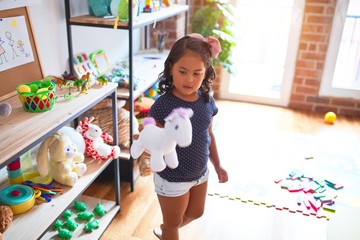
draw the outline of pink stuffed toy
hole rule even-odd
[[[119,146],[110,146],[104,142],[112,142],[113,140],[112,136],[102,131],[100,127],[96,125],[91,123],[94,119],[94,117],[89,118],[85,117],[83,121],[79,121],[79,124],[76,129],[83,137],[85,142],[85,155],[89,156],[96,160],[106,160],[116,158],[120,155],[120,150]]]

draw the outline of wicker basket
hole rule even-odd
[[[30,87],[30,88],[34,88],[34,87],[38,89],[44,88],[48,88],[48,90],[46,90],[38,92],[19,92],[18,88],[19,88],[20,84],[17,88],[18,95],[20,100],[23,105],[24,110],[30,112],[44,112],[52,109],[53,106],[55,102],[55,98],[56,84],[51,81],[48,82],[47,86],[45,86],[43,82],[39,81],[33,81],[35,82],[25,83],[20,85],[26,85]]]

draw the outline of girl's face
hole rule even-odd
[[[197,54],[193,52],[188,51],[174,64],[173,64],[171,69],[171,73],[173,80],[173,94],[183,100],[188,101],[193,101],[197,100],[198,96],[197,97],[197,92],[200,87],[205,76],[206,71],[204,63],[201,57]]]

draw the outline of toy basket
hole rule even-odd
[[[15,89],[17,90],[20,101],[23,105],[24,110],[30,112],[44,112],[52,109],[53,106],[55,102],[55,98],[56,84],[50,80],[45,86],[44,82],[38,81],[33,81],[35,82],[25,83],[20,85]],[[30,92],[19,92],[19,86],[21,86],[22,85],[27,85],[32,91]],[[36,90],[42,89],[42,91],[33,92],[33,88],[34,89],[38,89]]]

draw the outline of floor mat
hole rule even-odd
[[[209,184],[209,194],[257,205],[262,205],[282,211],[287,211],[320,218],[324,217],[329,219],[337,209],[360,205],[360,152],[359,147],[360,143],[358,139],[347,139],[341,144],[336,140],[342,138],[337,134],[335,139],[329,139],[329,132],[323,135],[319,133],[316,137],[299,133],[277,132],[276,138],[263,136],[246,139],[236,139],[236,146],[228,144],[218,144],[219,151],[223,163],[229,173],[229,182],[225,184],[219,184],[215,172],[210,175]],[[240,159],[235,156],[252,156],[248,159]],[[313,184],[313,190],[309,191],[310,184]],[[241,150],[241,155],[235,152]],[[325,199],[324,197],[330,198],[332,192],[331,199]],[[218,125],[216,131],[220,131]],[[294,177],[293,173],[299,174]],[[316,190],[320,185],[324,185]],[[257,149],[260,145],[261,149]]]

